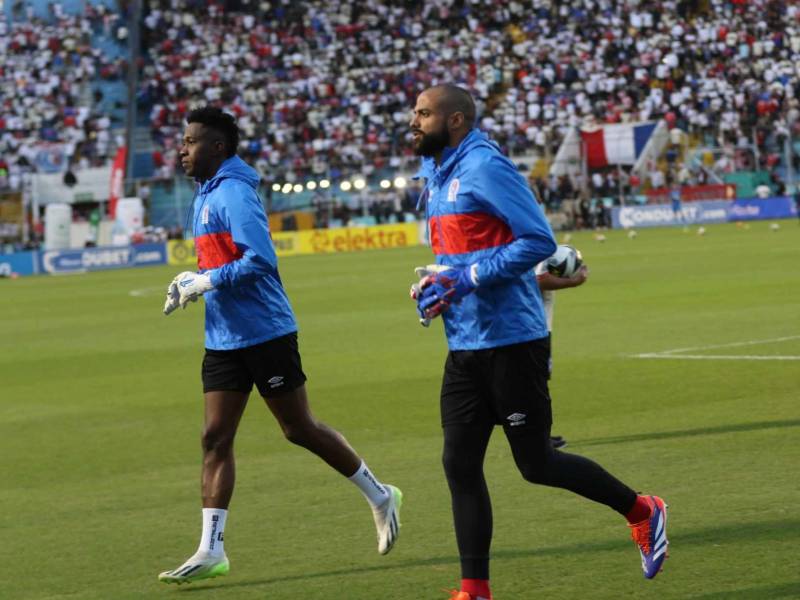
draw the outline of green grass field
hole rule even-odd
[[[418,326],[407,292],[416,265],[431,261],[427,248],[283,259],[280,268],[300,324],[300,341],[311,401],[317,416],[343,432],[379,476],[405,492],[402,537],[392,554],[377,555],[371,513],[358,491],[309,453],[286,442],[257,394],[251,399],[237,438],[238,481],[225,536],[232,569],[228,577],[178,588],[157,582],[157,572],[174,567],[196,549],[199,536],[199,437],[201,426],[202,306],[194,305],[167,318],[162,315],[163,290],[177,269],[166,267],[0,281],[0,506],[2,510],[0,598],[128,599],[143,598],[314,600],[434,600],[458,583],[459,570],[445,481],[441,468],[438,392],[446,347],[440,322],[426,330]],[[713,599],[800,598],[798,565],[800,473],[800,226],[784,220],[776,233],[765,224],[711,226],[703,237],[677,229],[641,230],[635,241],[614,230],[599,244],[587,232],[573,237],[592,270],[586,286],[557,293],[554,341],[554,432],[568,437],[571,451],[592,457],[635,488],[663,496],[670,505],[671,556],[658,579],[645,581],[624,521],[614,512],[562,491],[531,486],[518,475],[501,431],[495,434],[485,463],[496,515],[492,570],[495,600],[551,598]]]

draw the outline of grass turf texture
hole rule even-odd
[[[285,442],[259,397],[252,396],[237,439],[238,482],[226,533],[231,576],[177,588],[158,583],[156,573],[176,566],[196,549],[200,524],[198,486],[201,407],[202,305],[194,305],[167,318],[160,314],[165,286],[178,269],[165,267],[0,282],[0,395],[2,546],[1,598],[111,598],[434,599],[458,583],[459,571],[446,486],[439,459],[438,391],[446,349],[440,322],[426,330],[418,325],[407,292],[415,266],[431,261],[426,248],[282,259],[281,272],[299,319],[301,348],[315,415],[343,432],[380,477],[405,491],[402,537],[389,557],[377,555],[371,513],[358,491],[310,454]],[[559,598],[800,598],[796,558],[800,410],[797,405],[800,360],[634,359],[634,354],[800,336],[800,228],[788,220],[777,233],[766,224],[710,226],[703,238],[680,229],[642,230],[635,241],[614,230],[601,245],[587,233],[572,237],[592,270],[587,286],[557,294],[554,346],[554,432],[566,436],[571,451],[589,456],[637,489],[661,495],[670,503],[671,557],[657,580],[645,581],[624,521],[611,511],[565,492],[526,484],[518,475],[501,431],[496,431],[485,463],[495,514],[492,572],[496,600]],[[691,355],[799,356],[800,337],[782,341],[690,351]]]

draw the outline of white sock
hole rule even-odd
[[[198,548],[198,552],[206,553],[212,556],[220,556],[224,555],[224,531],[227,514],[227,509],[211,508],[202,508],[202,520],[203,522],[201,540]]]
[[[389,493],[383,484],[381,484],[362,460],[362,461],[356,473],[348,478],[352,482],[359,488],[364,495],[371,506],[376,507],[381,505],[389,499]]]

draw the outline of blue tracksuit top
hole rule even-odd
[[[473,129],[456,148],[446,148],[438,168],[433,158],[424,158],[416,178],[423,177],[427,181],[419,200],[426,203],[426,212],[431,244],[438,264],[461,267],[477,264],[478,288],[458,304],[454,304],[442,314],[449,350],[478,350],[508,345],[546,337],[548,332],[541,296],[534,272],[534,266],[555,252],[556,244],[551,228],[525,180],[515,166],[483,132]]]
[[[278,272],[277,257],[272,243],[265,211],[256,190],[259,180],[258,174],[236,155],[224,161],[216,174],[200,186],[194,201],[193,229],[199,270],[210,275],[214,289],[205,294],[205,347],[214,350],[229,350],[251,346],[297,331],[296,321]]]

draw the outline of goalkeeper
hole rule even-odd
[[[189,113],[180,152],[182,168],[200,184],[195,198],[193,227],[199,272],[181,272],[169,285],[163,313],[168,314],[205,296],[205,354],[202,365],[205,412],[205,423],[202,438],[202,536],[196,553],[177,568],[161,573],[158,578],[165,583],[183,583],[227,574],[230,566],[224,551],[224,530],[235,477],[233,446],[237,428],[254,384],[289,441],[310,450],[358,487],[371,506],[377,530],[379,552],[384,555],[392,549],[399,532],[400,491],[393,486],[381,484],[340,433],[315,419],[309,408],[298,347],[296,322],[278,272],[276,255],[270,237],[266,215],[256,191],[260,176],[235,154],[240,133],[233,117],[216,108],[206,107]]]
[[[419,176],[426,180],[419,202],[424,203],[437,268],[424,270],[422,280],[411,288],[423,324],[441,315],[449,347],[440,395],[441,416],[444,438],[443,463],[451,495],[453,516],[461,564],[461,587],[453,592],[452,600],[490,600],[489,551],[492,534],[492,511],[483,469],[484,455],[495,425],[502,425],[520,475],[532,483],[563,488],[612,508],[627,519],[640,551],[645,578],[656,576],[666,555],[666,506],[658,496],[641,496],[589,459],[553,449],[550,438],[552,418],[548,384],[549,336],[534,266],[554,253],[556,246],[551,230],[526,181],[484,133],[473,127],[477,116],[474,102],[467,90],[451,85],[438,85],[419,94],[410,124],[415,154],[423,158]]]

